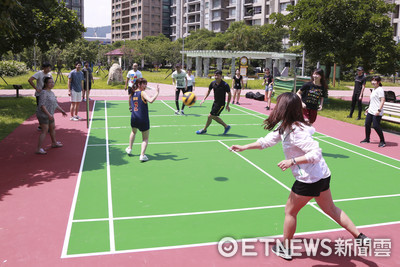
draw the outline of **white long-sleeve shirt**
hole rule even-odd
[[[296,180],[306,183],[315,183],[321,179],[329,177],[331,174],[329,169],[325,161],[322,156],[322,152],[318,142],[314,140],[312,136],[316,130],[312,127],[301,124],[301,127],[293,124],[291,131],[285,131],[282,135],[277,131],[271,132],[263,138],[259,138],[257,142],[260,143],[262,149],[273,146],[281,140],[286,160],[297,157],[305,156],[309,163],[295,165],[290,168]]]

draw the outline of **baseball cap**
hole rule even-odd
[[[363,67],[361,67],[361,66],[356,69],[359,71],[363,71],[364,70]]]

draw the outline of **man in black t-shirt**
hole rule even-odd
[[[365,88],[366,82],[366,76],[364,75],[364,71],[363,67],[358,67],[357,70],[357,74],[355,78],[355,82],[353,94],[352,99],[350,114],[346,117],[351,119],[356,105],[357,103],[358,111],[358,115],[357,120],[361,120],[362,107],[362,103],[363,93]]]
[[[212,89],[214,92],[214,102],[211,111],[209,115],[205,127],[202,129],[195,132],[198,134],[203,134],[207,132],[207,130],[213,119],[224,127],[224,136],[229,131],[231,127],[224,122],[219,116],[222,111],[225,107],[226,103],[226,108],[229,113],[230,109],[229,105],[231,98],[231,94],[229,85],[224,81],[222,79],[222,71],[216,69],[215,74],[215,81],[211,82],[209,86],[209,90],[204,98],[199,105],[202,105],[209,95]],[[226,94],[228,94],[228,98],[227,103],[225,102]]]

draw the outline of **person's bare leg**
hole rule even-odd
[[[38,152],[42,146],[43,143],[49,128],[49,125],[47,124],[40,124],[41,130],[41,132],[39,136],[38,144],[37,149],[36,151]]]
[[[334,201],[333,203],[331,192],[329,188],[328,190],[321,192],[320,196],[315,198],[316,201],[320,208],[340,225],[353,235],[354,238],[358,237],[360,233],[352,221],[346,214],[346,213],[339,208],[335,206]]]
[[[283,233],[284,231],[283,240],[285,242],[289,242],[286,244],[290,244],[290,241],[293,237],[296,230],[297,222],[297,213],[314,197],[302,196],[297,194],[292,191],[291,191],[285,207],[285,213],[284,228]]]
[[[57,144],[56,138],[55,135],[55,123],[53,122],[54,123],[50,123],[49,126],[49,131],[52,142],[52,144],[53,146]]]
[[[130,134],[129,143],[129,148],[131,151],[134,142],[137,131],[137,128],[132,128],[132,130]]]
[[[213,119],[220,124],[225,128],[227,127],[227,124],[218,116],[212,116],[212,120]]]
[[[148,143],[149,135],[149,130],[142,132],[142,137],[141,154],[142,156],[146,154],[145,153]]]
[[[237,91],[236,89],[237,93],[237,98],[236,102],[239,103],[239,102],[241,91],[239,88]]]

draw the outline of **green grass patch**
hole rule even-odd
[[[31,97],[15,98],[8,97],[0,98],[0,140],[4,139],[11,132],[33,114],[36,110],[36,102],[35,98]]]

